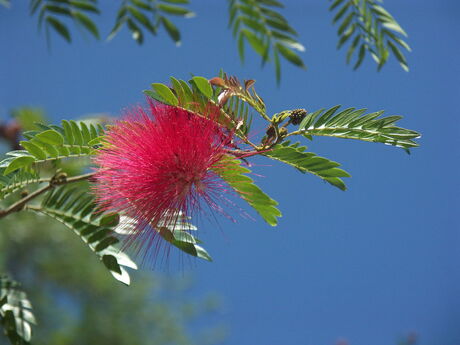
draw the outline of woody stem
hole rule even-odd
[[[5,209],[0,210],[0,219],[14,212],[21,211],[28,202],[34,199],[44,193],[58,186],[71,183],[80,181],[85,180],[93,176],[95,172],[67,178],[66,174],[61,172],[62,173],[58,173],[49,179],[43,180],[40,182],[48,182],[48,184],[25,196],[15,203],[11,205]]]

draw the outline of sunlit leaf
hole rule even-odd
[[[12,345],[20,345],[27,344],[31,341],[32,335],[32,331],[31,324],[36,324],[36,320],[34,315],[32,312],[32,306],[25,292],[20,288],[20,284],[5,275],[0,275],[0,325],[3,327],[4,333],[8,338]]]
[[[300,133],[304,135],[322,136],[326,136],[359,140],[373,142],[378,142],[407,149],[419,146],[413,139],[419,138],[420,134],[415,131],[402,128],[395,125],[395,122],[402,118],[399,116],[380,117],[384,111],[363,115],[366,109],[360,109],[350,108],[337,112],[339,105],[326,110],[322,109],[316,112],[307,115],[299,126]]]
[[[395,43],[399,45],[410,52],[410,46],[402,39],[408,35],[387,10],[380,5],[381,1],[371,0],[364,0],[360,1],[352,0],[334,0],[330,7],[330,11],[337,10],[333,20],[334,23],[340,22],[338,30],[339,41],[336,47],[340,48],[355,35],[347,51],[346,58],[347,63],[349,63],[359,44],[361,43],[356,61],[353,68],[356,69],[361,65],[365,58],[367,51],[375,61],[379,70],[386,64],[391,51],[397,59],[404,70],[408,71],[408,67],[407,62],[402,52],[396,47]]]
[[[340,164],[323,157],[318,156],[311,152],[306,152],[306,147],[299,146],[299,144],[292,144],[288,141],[286,141],[273,147],[270,151],[265,152],[264,155],[271,158],[293,166],[303,173],[307,172],[315,175],[321,178],[327,182],[340,189],[345,190],[346,188],[342,178],[351,176],[345,171],[339,168]]]
[[[237,39],[238,52],[241,60],[244,61],[245,51],[245,42],[248,42],[251,48],[262,58],[262,66],[272,58],[275,66],[275,74],[278,84],[281,78],[281,71],[280,56],[299,67],[306,68],[300,56],[293,51],[299,51],[303,52],[305,49],[301,43],[297,41],[297,32],[290,26],[288,22],[275,8],[280,8],[282,4],[277,1],[268,0],[264,1],[248,0],[231,0],[229,8],[229,21],[233,34]]]
[[[92,196],[86,192],[78,188],[72,188],[64,186],[48,192],[47,196],[39,206],[28,206],[29,210],[49,216],[65,225],[74,231],[89,247],[99,258],[113,276],[118,280],[127,285],[131,284],[129,276],[122,266],[124,266],[136,269],[137,267],[133,261],[119,248],[115,246],[119,241],[115,234],[114,229],[119,225],[119,216],[115,214],[106,214],[97,210]]]
[[[250,170],[242,166],[239,160],[228,157],[225,162],[222,162],[222,167],[215,168],[215,172],[227,182],[239,195],[243,199],[258,212],[267,223],[272,226],[276,226],[278,221],[277,217],[281,217],[281,213],[275,206],[279,204],[266,194],[256,185],[254,183],[252,179],[245,175],[251,172]]]

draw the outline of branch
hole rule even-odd
[[[44,186],[30,194],[27,195],[15,203],[11,205],[7,208],[0,211],[0,218],[2,218],[10,214],[10,213],[17,212],[23,209],[26,204],[27,203],[42,194],[58,186],[75,182],[81,181],[90,178],[96,173],[94,172],[69,178],[68,179],[66,173],[60,172],[53,176],[52,178],[48,179],[41,180],[41,182],[48,182],[48,185]]]

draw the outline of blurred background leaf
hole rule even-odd
[[[45,29],[48,42],[50,41],[49,31],[53,30],[63,38],[70,43],[72,40],[72,36],[68,26],[69,19],[74,22],[75,25],[84,29],[97,39],[101,38],[97,27],[90,15],[101,13],[100,12],[97,6],[97,2],[90,0],[30,0],[30,13],[33,15],[38,13],[38,23],[39,29],[44,28]]]
[[[272,0],[229,0],[229,23],[234,37],[238,43],[238,52],[242,62],[245,58],[245,44],[247,43],[262,58],[262,65],[269,61],[273,61],[275,68],[276,79],[279,84],[281,77],[281,69],[280,56],[296,66],[305,69],[306,67],[297,52],[304,52],[305,48],[297,39],[298,34],[295,29],[291,27],[289,23],[283,15],[279,13],[279,9],[285,7],[281,2]]]
[[[340,48],[347,42],[351,42],[347,51],[346,60],[347,64],[351,62],[353,56],[357,54],[357,58],[353,68],[356,69],[363,63],[366,54],[370,54],[376,63],[379,70],[383,67],[392,53],[404,70],[408,71],[409,69],[406,58],[401,50],[411,51],[411,49],[405,41],[407,34],[393,17],[383,6],[383,1],[379,0],[333,0],[329,9],[329,11],[336,11],[332,22],[339,25],[337,33],[340,38],[336,48]]]
[[[131,32],[132,37],[139,45],[144,42],[145,31],[155,37],[162,26],[172,40],[179,46],[181,43],[181,35],[177,26],[167,17],[177,17],[190,18],[195,16],[195,13],[185,7],[189,4],[189,0],[160,0],[156,1],[148,0],[131,0],[122,2],[118,10],[115,23],[108,37],[109,41],[126,25]]]

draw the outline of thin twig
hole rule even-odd
[[[17,212],[23,209],[26,204],[27,203],[42,194],[58,186],[70,183],[81,181],[90,178],[96,173],[94,172],[86,174],[67,178],[65,173],[59,173],[49,179],[40,182],[48,182],[48,185],[44,186],[29,194],[7,208],[0,211],[0,218],[2,218],[10,214],[10,213]]]

